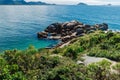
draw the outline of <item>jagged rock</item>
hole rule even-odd
[[[100,30],[104,30],[102,31],[108,30],[108,24],[104,23],[100,24],[96,24],[95,27]]]
[[[82,25],[78,25],[74,27],[74,31],[75,30],[79,28],[83,29],[84,26]]]
[[[62,25],[64,29],[69,29],[70,30],[74,29],[74,27],[78,25],[82,25],[83,24],[79,22],[74,20],[75,21],[67,22]]]
[[[67,34],[63,32],[61,35],[61,37],[67,36]]]
[[[86,24],[84,26],[83,24],[83,29],[88,30],[92,27],[91,26]]]
[[[72,31],[69,31],[68,35],[72,35]]]
[[[39,32],[38,34],[38,38],[42,38],[55,39],[60,40],[65,43],[76,37],[85,35],[87,33],[91,33],[97,30],[101,30],[106,31],[108,28],[108,24],[105,23],[93,25],[93,26],[86,24],[84,24],[80,22],[74,20],[74,21],[67,22],[63,23],[54,23],[49,25],[44,31],[45,32]]]
[[[52,33],[56,33],[60,34],[62,29],[62,23],[54,23],[50,25],[44,30],[47,32]]]
[[[97,29],[93,26],[89,29],[95,31]]]
[[[80,28],[76,29],[76,35],[80,35],[85,32],[84,31],[84,30]]]
[[[38,32],[37,34],[38,38],[47,38],[48,34],[45,32]]]
[[[67,42],[73,38],[71,36],[67,36],[63,38],[62,37],[62,42]]]
[[[57,33],[51,33],[51,36],[57,36]]]

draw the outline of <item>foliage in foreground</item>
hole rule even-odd
[[[87,66],[83,65],[75,64],[77,63],[73,60],[71,58],[58,55],[50,54],[44,54],[40,53],[34,49],[28,49],[24,51],[14,50],[10,51],[6,51],[2,56],[1,54],[0,61],[0,79],[5,80],[3,79],[10,80],[111,80],[117,80],[119,79],[117,75],[115,74],[111,74],[110,71],[110,67],[111,63],[105,60],[104,60],[100,62],[91,64]],[[32,52],[32,54],[29,53]]]
[[[1,54],[0,57],[0,79],[3,80],[118,80],[120,79],[120,75],[119,74],[111,73],[110,68],[111,63],[109,61],[105,60],[104,60],[100,62],[94,63],[87,65],[77,64],[76,60],[79,59],[81,59],[81,55],[86,53],[91,56],[104,57],[111,59],[111,60],[120,61],[120,39],[120,34],[118,33],[114,33],[110,32],[106,34],[106,33],[99,31],[98,32],[92,33],[79,38],[73,40],[70,45],[63,48],[57,48],[52,50],[40,49],[38,50],[31,46],[27,49],[25,50],[8,50],[3,53],[5,54]],[[119,64],[118,64],[112,67],[119,72],[120,66]]]

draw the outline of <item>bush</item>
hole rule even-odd
[[[82,71],[78,65],[70,64],[72,65],[67,66],[63,66],[65,65],[57,67],[53,69],[53,70],[49,72],[48,77],[48,79],[46,80],[86,80],[87,78],[82,72]]]
[[[2,69],[0,71],[0,79],[3,80],[28,80],[26,78],[21,71],[19,71],[18,65],[7,65]]]
[[[64,53],[64,56],[71,57],[69,58],[76,59],[78,54],[74,49],[75,48],[70,47],[66,49]]]
[[[93,80],[109,80],[110,72],[109,73],[110,65],[111,63],[109,61],[105,60],[102,61],[97,63],[93,63],[87,66],[87,73],[88,77],[89,77]]]

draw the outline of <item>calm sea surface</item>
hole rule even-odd
[[[53,5],[55,6],[0,6],[0,51],[2,51],[8,49],[15,49],[13,48],[22,49],[26,49],[29,45],[33,45],[37,48],[43,48],[49,46],[53,45],[51,44],[55,44],[59,41],[49,40],[41,40],[37,39],[37,37],[36,33],[43,30],[50,24],[54,22],[62,22],[66,21],[77,20],[83,22],[87,24],[91,24],[92,25],[96,23],[102,23],[104,22],[109,24],[109,28],[113,30],[120,30],[120,6],[57,6]]]

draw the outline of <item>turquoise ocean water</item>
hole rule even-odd
[[[0,6],[0,51],[2,51],[8,49],[15,49],[13,48],[22,49],[26,49],[29,45],[33,45],[37,48],[43,48],[57,43],[58,41],[53,40],[49,40],[37,39],[37,37],[36,33],[43,30],[50,24],[56,22],[62,22],[66,21],[77,20],[83,22],[87,24],[91,24],[92,25],[96,23],[102,23],[104,22],[109,24],[109,28],[113,30],[120,30],[120,6],[62,6],[50,5],[48,6]]]

